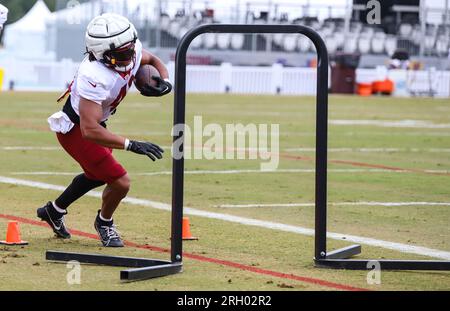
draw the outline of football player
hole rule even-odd
[[[3,28],[3,25],[6,23],[8,15],[8,9],[4,6],[1,3],[0,6],[0,32]]]
[[[116,160],[111,153],[114,148],[148,156],[152,160],[161,159],[164,151],[157,145],[147,142],[136,141],[116,135],[107,129],[105,122],[115,113],[119,105],[126,95],[140,66],[146,64],[154,65],[162,77],[153,77],[158,82],[156,86],[146,85],[141,92],[143,96],[164,96],[172,91],[167,69],[160,59],[143,49],[135,28],[125,17],[108,13],[95,18],[88,26],[85,39],[87,52],[69,89],[57,100],[60,101],[69,95],[62,111],[56,113],[48,119],[51,130],[55,132],[59,142],[65,150],[83,169],[84,173],[75,177],[70,185],[55,201],[49,202],[37,211],[37,216],[50,225],[57,237],[67,239],[72,237],[66,228],[64,218],[70,205],[89,191],[106,184],[102,198],[102,205],[93,224],[104,247],[124,247],[123,242],[113,222],[113,215],[120,202],[127,194],[130,188],[130,179],[125,169]]]

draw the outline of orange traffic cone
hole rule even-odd
[[[182,239],[185,240],[198,240],[198,238],[197,237],[193,237],[191,233],[190,228],[189,218],[187,217],[183,217],[182,228]]]
[[[19,225],[17,221],[9,221],[8,224],[6,237],[6,241],[0,241],[0,244],[5,245],[26,245],[29,243],[21,240],[20,234]]]

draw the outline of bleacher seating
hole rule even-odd
[[[269,21],[273,23],[290,24],[302,24],[313,28],[323,37],[331,54],[338,52],[384,55],[392,55],[398,47],[408,50],[411,55],[417,55],[420,50],[420,45],[423,41],[425,55],[438,56],[447,56],[450,48],[450,29],[442,25],[427,24],[423,35],[421,26],[416,20],[406,19],[395,29],[391,25],[381,28],[377,26],[363,24],[357,21],[350,21],[349,33],[345,37],[345,22],[343,18],[329,18],[321,21],[316,17],[303,17],[290,20],[288,13],[281,13],[279,18]],[[192,48],[196,49],[241,50],[250,50],[265,51],[268,47],[271,51],[296,52],[308,53],[314,51],[314,47],[306,37],[291,34],[256,35],[256,39],[253,35],[233,34],[205,34],[195,40],[192,44]],[[189,29],[204,23],[216,22],[213,17],[204,15],[200,12],[196,12],[191,16],[185,16],[183,11],[178,11],[175,17],[171,18],[166,14],[161,15],[161,47],[176,47],[177,43],[186,33]],[[268,23],[267,17],[264,13],[258,17],[254,14],[247,14],[246,19],[247,23],[261,24]]]

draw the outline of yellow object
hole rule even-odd
[[[1,67],[0,69],[0,91],[2,91],[3,83],[4,71]]]

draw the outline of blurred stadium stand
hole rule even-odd
[[[390,56],[398,49],[404,49],[412,56],[419,56],[444,58],[448,57],[450,46],[450,19],[448,10],[428,8],[419,5],[419,1],[383,1],[382,23],[378,25],[369,25],[364,21],[367,1],[358,0],[352,5],[344,6],[302,5],[290,3],[283,5],[282,1],[265,1],[261,2],[227,1],[210,5],[208,1],[188,1],[170,0],[170,7],[168,0],[127,2],[122,0],[110,1],[82,1],[80,6],[67,9],[67,0],[58,0],[58,7],[62,9],[54,14],[52,20],[48,23],[50,48],[56,50],[57,59],[69,58],[81,60],[80,49],[85,28],[90,19],[101,12],[115,12],[126,15],[134,22],[138,29],[141,39],[148,48],[159,51],[165,60],[169,60],[180,39],[191,28],[206,23],[237,23],[260,24],[270,23],[293,24],[302,24],[312,27],[320,33],[326,41],[330,54],[341,52],[375,56]],[[194,41],[191,49],[213,53],[236,52],[241,57],[243,52],[263,52],[281,55],[289,61],[289,54],[314,53],[314,48],[308,40],[300,35],[280,35],[206,34]],[[274,61],[258,55],[254,61],[269,64]],[[66,22],[74,15],[81,19],[74,23]],[[427,23],[428,17],[436,16],[433,23]],[[298,62],[290,65],[298,66]],[[420,19],[419,14],[424,17]]]
[[[41,55],[31,54],[41,62],[21,62],[16,59],[9,59],[17,53],[10,53],[10,57],[0,55],[0,66],[7,68],[14,63],[35,80],[21,82],[18,76],[13,79],[14,74],[6,74],[6,80],[17,80],[17,85],[45,85],[53,89],[60,86],[61,82],[54,82],[60,76],[65,81],[69,79],[77,63],[82,60],[84,52],[84,37],[86,26],[93,17],[105,12],[113,12],[127,16],[135,25],[145,47],[156,54],[166,63],[174,61],[176,48],[183,35],[192,28],[205,23],[290,24],[302,24],[317,30],[325,40],[332,60],[347,57],[360,60],[348,70],[341,66],[348,80],[364,80],[368,76],[374,77],[377,67],[381,66],[402,69],[412,69],[407,67],[419,60],[422,69],[436,68],[437,72],[416,73],[424,79],[413,78],[424,83],[432,78],[444,77],[442,81],[448,81],[449,74],[443,72],[450,69],[450,12],[448,6],[449,0],[444,0],[446,7],[436,8],[425,6],[426,1],[410,0],[382,0],[381,24],[373,25],[367,23],[367,0],[347,1],[347,5],[319,5],[313,1],[302,1],[310,4],[304,5],[293,2],[246,0],[222,1],[188,0],[133,0],[57,0],[57,11],[45,20],[46,51]],[[202,73],[191,67],[191,72],[202,79],[209,75],[210,82],[216,79],[223,68],[220,64],[227,63],[232,64],[235,77],[241,79],[246,75],[251,76],[250,72],[239,70],[237,66],[251,66],[254,73],[261,66],[283,65],[284,75],[298,77],[307,84],[315,68],[315,50],[310,40],[301,35],[283,34],[218,34],[210,33],[198,37],[192,42],[188,60],[188,64],[201,66]],[[408,61],[401,62],[402,67],[392,67],[392,55],[398,55],[399,51],[408,55]],[[441,82],[437,93],[446,96],[450,93],[450,82]],[[291,66],[309,70],[286,73]],[[269,70],[262,85],[267,85],[273,72]],[[403,80],[411,79],[402,75],[396,75]],[[315,88],[308,86],[308,94]],[[210,71],[204,65],[213,66]],[[38,76],[30,72],[39,72]],[[286,93],[288,88],[281,92]]]

